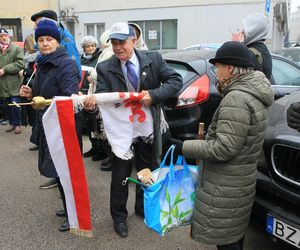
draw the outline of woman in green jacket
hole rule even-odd
[[[238,42],[226,42],[218,50],[215,57],[209,61],[216,66],[218,82],[217,87],[223,98],[213,117],[212,122],[209,127],[205,140],[190,140],[180,143],[176,146],[178,151],[188,158],[205,160],[205,165],[197,189],[196,194],[192,232],[193,239],[202,243],[218,245],[218,249],[243,249],[243,240],[247,227],[255,194],[256,174],[257,163],[264,139],[264,133],[267,126],[270,113],[270,107],[273,101],[273,93],[269,81],[262,72],[252,70],[249,52],[246,46]]]

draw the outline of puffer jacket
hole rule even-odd
[[[4,54],[0,50],[0,68],[4,69],[5,73],[4,75],[0,77],[0,95],[1,97],[5,97],[18,96],[22,80],[20,76],[19,75],[19,71],[23,70],[24,65],[23,61],[24,53],[23,49],[13,44],[10,44],[9,48],[6,50]]]
[[[273,101],[273,93],[269,82],[263,73],[257,71],[253,71],[242,76],[232,79],[225,89],[223,98],[219,106],[214,115],[213,119],[206,136],[206,140],[192,140],[183,142],[183,155],[189,158],[205,160],[205,165],[196,192],[192,237],[197,241],[207,244],[223,245],[233,243],[238,241],[244,236],[248,223],[255,194],[256,174],[257,161],[263,144],[265,130],[267,126],[270,113],[270,107]]]

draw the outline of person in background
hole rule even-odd
[[[110,40],[108,40],[109,38],[109,30],[107,30],[103,32],[100,37],[100,43],[101,41],[100,47],[102,51],[101,55],[99,56],[97,64],[108,59],[114,54]]]
[[[58,27],[60,34],[61,38],[60,45],[64,47],[66,49],[68,56],[76,62],[77,68],[81,75],[81,70],[80,57],[74,38],[68,30],[60,23],[59,24],[57,14],[55,11],[51,10],[43,10],[41,11],[36,13],[31,16],[31,20],[37,25],[39,21],[46,19],[51,21],[55,23]]]
[[[11,43],[7,29],[0,28],[0,95],[4,100],[6,107],[6,112],[8,119],[9,126],[6,130],[6,132],[10,132],[14,131],[14,134],[21,134],[21,112],[19,107],[13,106],[9,106],[6,104],[15,102],[18,103],[20,102],[19,90],[21,83],[22,79],[19,75],[19,71],[22,70],[24,64],[23,63],[24,51],[19,47]]]
[[[139,25],[135,23],[130,22],[130,23],[127,24],[131,26],[132,27],[133,27],[135,35],[136,41],[137,39],[135,46],[136,49],[141,50],[148,50],[148,48],[143,38],[143,34],[141,29]]]
[[[24,59],[24,67],[19,73],[22,78],[23,76],[23,80],[22,84],[30,86],[32,89],[32,85],[35,75],[35,69],[34,65],[39,52],[36,48],[36,43],[34,38],[33,35],[29,35],[25,38],[24,45],[25,52]],[[35,123],[36,119],[36,111],[30,106],[23,106],[21,109],[22,125],[23,125],[27,126],[28,124],[33,127],[32,128],[32,133],[30,139],[30,141],[33,145],[28,150],[33,151],[38,150],[38,142]],[[23,98],[26,103],[27,101],[28,100]]]
[[[70,96],[73,94],[78,94],[79,88],[78,84],[80,80],[80,76],[75,63],[72,59],[69,58],[64,48],[59,45],[61,38],[58,27],[52,21],[46,20],[41,20],[38,24],[35,33],[35,39],[38,44],[40,54],[37,59],[36,70],[36,75],[32,87],[26,85],[22,85],[20,91],[20,96],[30,99],[36,96],[41,96],[49,100],[55,96]],[[48,178],[55,178],[61,195],[64,209],[55,213],[58,216],[67,218],[67,212],[64,191],[50,154],[42,122],[42,118],[48,107],[46,107],[37,111],[37,121],[36,121],[39,143],[39,154],[38,165],[40,174]],[[76,129],[80,146],[82,149],[81,130],[77,115],[75,116]],[[58,228],[61,232],[69,230],[69,225],[68,220]]]
[[[106,30],[101,34],[100,39],[101,44],[100,45],[102,52],[99,57],[97,63],[97,65],[102,62],[108,59],[114,54],[111,43],[109,39],[109,30]],[[110,145],[108,144],[107,140],[103,139],[100,138],[101,143],[103,149],[108,157],[105,159],[101,161],[100,171],[110,171],[112,170],[111,165],[111,154],[112,154]],[[102,131],[98,131],[98,128],[100,128],[100,121],[98,120],[93,120],[93,125],[94,123],[93,129],[93,133],[95,137],[96,137],[101,134]],[[96,83],[97,79],[97,74],[96,70],[92,70],[91,75],[92,78]]]
[[[139,137],[132,145],[135,157],[135,166],[138,171],[145,168],[153,170],[158,167],[160,163],[162,143],[164,133],[161,119],[162,109],[162,103],[176,94],[182,86],[182,80],[181,76],[168,66],[159,53],[154,51],[139,51],[135,49],[136,38],[132,27],[125,23],[116,23],[111,27],[109,38],[112,44],[114,55],[110,58],[102,62],[97,65],[97,86],[96,93],[117,92],[140,92],[144,95],[140,102],[150,108],[153,118],[153,124],[154,136],[153,143],[148,142]],[[128,190],[128,185],[122,185],[122,181],[131,174],[132,168],[132,160],[122,160],[113,154],[112,159],[112,177],[110,195],[110,209],[115,231],[120,237],[127,237],[128,233],[128,229],[126,221],[128,214],[127,208]],[[135,212],[139,217],[144,217],[143,192],[140,187],[136,187],[136,193]],[[95,101],[95,97],[92,95],[85,100],[85,109],[97,116],[98,112]]]
[[[36,23],[35,24],[35,28],[37,27],[38,23],[42,20],[46,20],[51,21],[57,26],[60,33],[60,46],[64,47],[69,57],[70,58],[75,61],[77,68],[78,71],[81,79],[81,75],[82,71],[80,62],[80,58],[76,45],[75,41],[73,37],[67,29],[60,23],[59,24],[57,14],[55,11],[51,10],[43,10],[41,11],[36,13],[31,16],[31,20]],[[50,180],[40,185],[41,190],[42,189],[46,189],[51,188],[57,186],[56,179],[50,179]],[[81,80],[79,80],[78,85],[80,81]]]
[[[98,42],[95,37],[91,36],[84,36],[81,40],[80,46],[81,46],[83,50],[83,54],[81,56],[81,65],[86,66],[93,68],[95,67],[98,59],[101,54],[100,49],[96,46],[98,46]],[[107,157],[102,148],[102,144],[101,140],[97,138],[93,138],[91,133],[93,129],[93,121],[90,119],[88,114],[84,110],[82,113],[83,126],[88,134],[92,146],[90,150],[89,150],[82,155],[85,157],[92,157],[92,160],[96,161],[101,160]],[[89,87],[90,88],[94,89],[93,84],[94,86],[95,82],[91,76],[89,75],[89,71],[85,71],[85,74],[83,79],[83,83],[80,91],[84,94],[88,94]]]
[[[223,97],[214,115],[206,136],[205,140],[189,140],[182,142],[176,141],[175,152],[191,159],[206,160],[202,171],[196,191],[195,203],[192,228],[192,238],[200,243],[217,245],[218,250],[243,249],[243,242],[252,208],[255,195],[257,164],[264,140],[264,134],[267,127],[270,115],[270,108],[273,102],[274,95],[269,81],[263,73],[252,69],[251,59],[249,50],[243,43],[233,41],[224,43],[217,51],[215,58],[208,61],[216,66],[216,74],[218,79],[217,88]]]
[[[264,73],[269,80],[271,79],[272,69],[272,60],[271,55],[265,43],[269,30],[269,21],[267,16],[263,14],[259,13],[255,13],[248,16],[242,20],[243,32],[244,38],[244,42],[250,51],[251,60],[252,66],[253,64],[255,70],[258,70]]]

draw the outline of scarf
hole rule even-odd
[[[83,51],[82,57],[87,60],[88,60],[92,59],[93,55],[87,54],[84,52]]]
[[[0,47],[2,51],[3,54],[10,46],[10,43],[4,43],[0,42]]]
[[[45,55],[41,54],[38,54],[36,60],[38,64],[42,64],[46,63],[49,59],[51,57],[52,53],[50,54]]]

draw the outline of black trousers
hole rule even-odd
[[[112,160],[112,174],[110,194],[110,209],[112,218],[114,222],[118,223],[126,221],[128,214],[127,208],[126,208],[128,196],[128,182],[126,185],[122,185],[123,180],[130,176],[132,171],[132,165],[135,165],[137,172],[145,168],[150,168],[151,172],[152,160],[152,145],[144,143],[141,139],[137,139],[139,140],[133,144],[134,154],[135,156],[133,160],[123,160],[117,157],[113,153]],[[136,186],[136,192],[135,211],[140,214],[144,214],[143,195],[143,191],[140,186]]]
[[[219,250],[243,250],[244,236],[242,239],[237,242],[226,245],[221,245],[223,246],[218,245],[217,248]]]
[[[56,178],[56,179],[58,186],[59,191],[61,196],[62,201],[64,210],[65,210],[67,216],[67,212],[66,203],[65,194],[59,177]],[[68,216],[67,217],[68,219]]]

